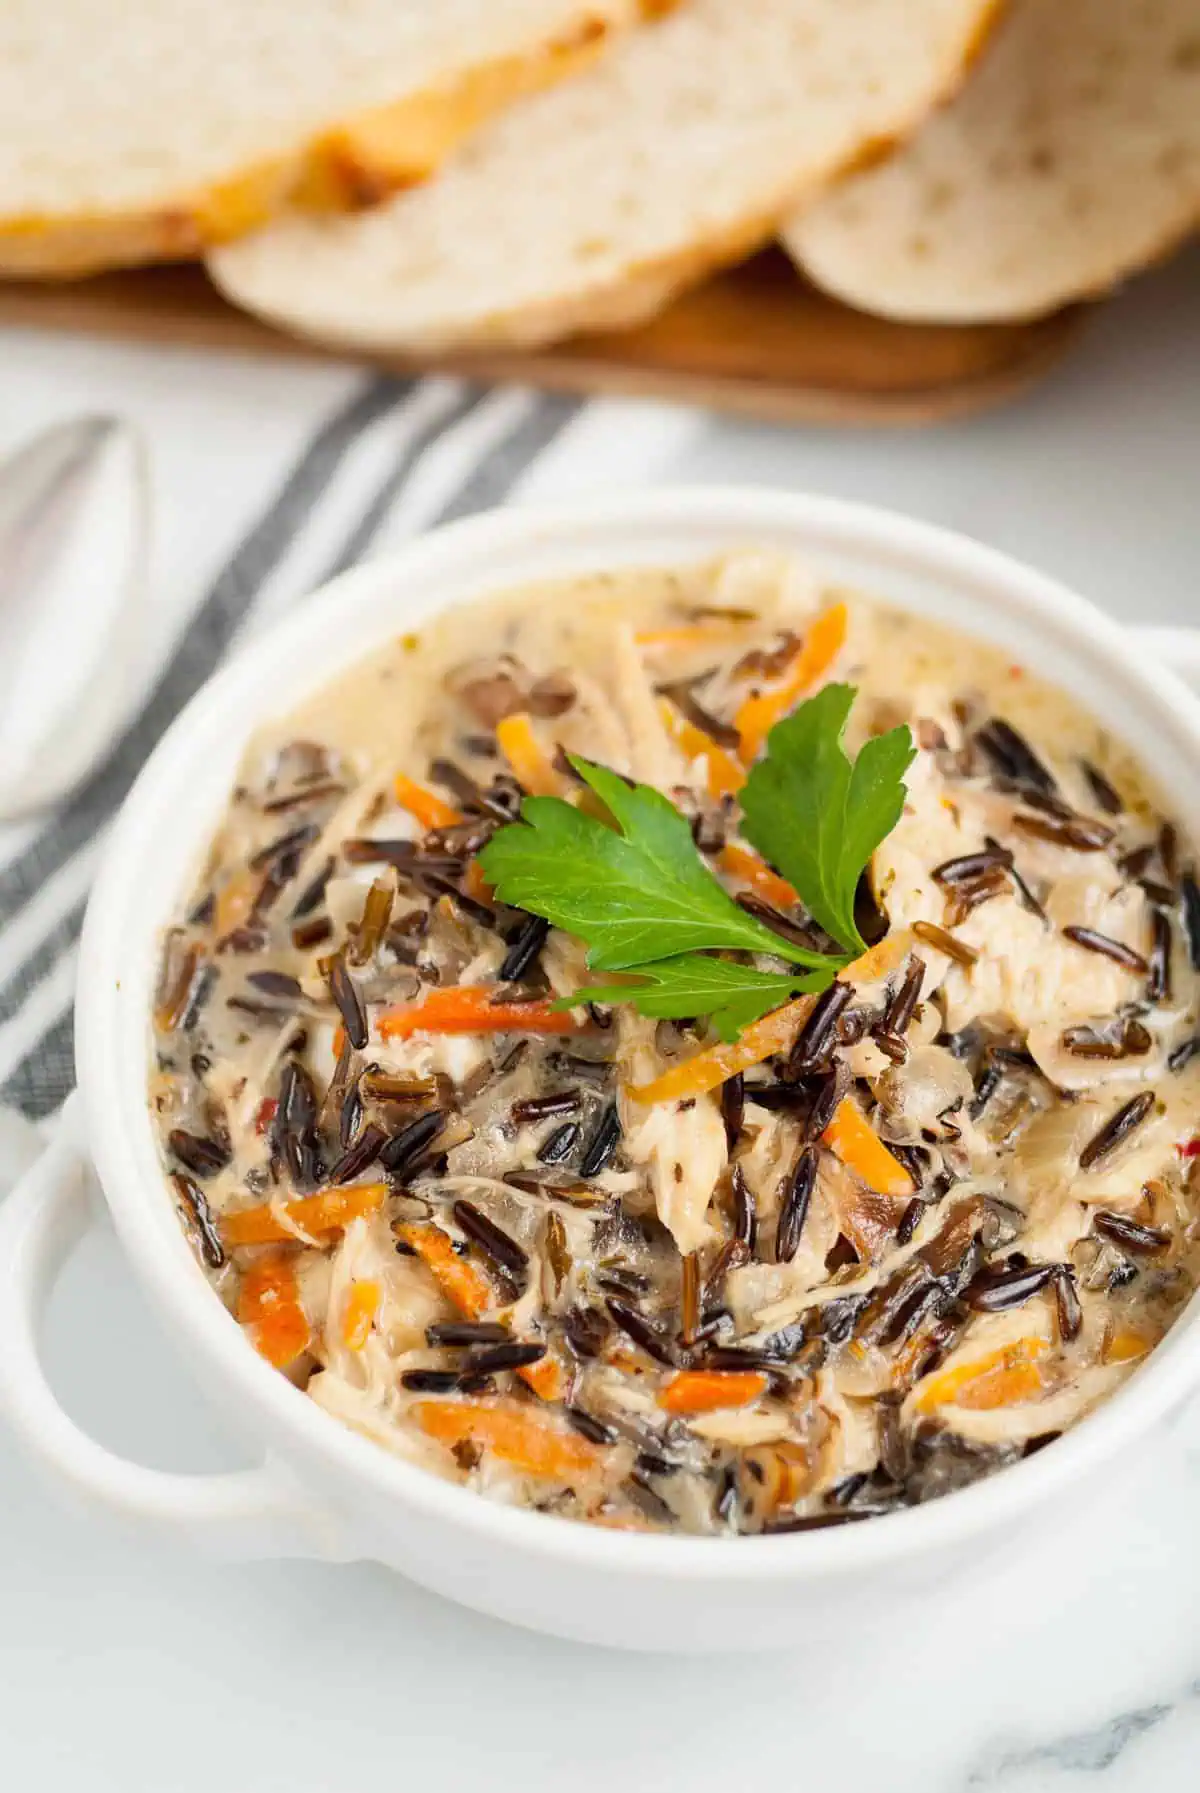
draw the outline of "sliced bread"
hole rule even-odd
[[[794,206],[879,143],[909,130],[954,83],[991,17],[991,0],[687,0],[666,18],[625,36],[593,66],[507,111],[472,138],[433,181],[354,218],[292,215],[211,255],[208,267],[232,300],[285,327],[351,349],[402,354],[551,339],[581,328],[631,323],[651,313],[680,286],[764,243]]]
[[[192,255],[263,221],[288,201],[325,208],[368,200],[424,177],[463,137],[501,107],[590,60],[608,34],[658,7],[649,0],[291,0],[8,0],[0,9],[0,275],[73,275],[102,267]]]
[[[955,322],[1029,318],[1102,291],[1165,252],[1200,222],[1200,7],[1195,0],[1016,0],[976,74],[958,98],[885,164],[846,180],[815,206],[799,213],[784,232],[785,243],[806,274],[829,292],[863,309],[896,319]]]

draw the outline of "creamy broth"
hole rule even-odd
[[[985,645],[821,584],[794,562],[746,553],[713,565],[602,575],[501,596],[392,642],[255,737],[194,892],[165,944],[150,1095],[176,1202],[213,1285],[258,1348],[322,1407],[392,1451],[495,1498],[609,1526],[714,1534],[796,1529],[863,1519],[964,1485],[1049,1442],[1113,1392],[1154,1346],[1192,1292],[1196,1264],[1199,902],[1183,842],[1125,748],[1071,701]],[[579,798],[570,753],[662,790],[690,820],[697,848],[724,885],[779,934],[820,942],[794,891],[748,850],[719,768],[736,768],[746,699],[787,687],[806,643],[843,604],[846,634],[803,693],[832,678],[857,686],[848,747],[907,722],[918,747],[901,820],[876,853],[860,897],[881,941],[825,994],[795,1002],[776,1048],[720,1084],[657,1101],[635,1095],[711,1050],[707,1023],[647,1020],[630,1006],[551,1009],[590,980],[581,942],[494,901],[474,857],[531,788]],[[836,1125],[850,1105],[875,1157]]]

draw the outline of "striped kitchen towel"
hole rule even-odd
[[[424,529],[495,505],[549,499],[602,486],[642,483],[668,476],[678,454],[705,425],[702,414],[664,406],[486,389],[457,380],[363,377],[327,411],[279,473],[258,513],[225,526],[231,543],[215,570],[183,597],[171,645],[130,722],[104,759],[55,811],[0,837],[0,1100],[41,1121],[55,1112],[74,1085],[72,1007],[77,943],[88,891],[111,820],[165,729],[241,636],[270,624],[324,580]]]

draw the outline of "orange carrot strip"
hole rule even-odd
[[[1151,1348],[1150,1341],[1142,1334],[1129,1328],[1120,1328],[1107,1340],[1102,1353],[1104,1362],[1108,1364],[1132,1361],[1146,1354]]]
[[[1041,1392],[1043,1385],[1042,1377],[1037,1365],[1029,1362],[1023,1362],[998,1367],[980,1377],[961,1392],[956,1404],[965,1409],[983,1411],[1016,1404],[1034,1398]]]
[[[529,1475],[563,1480],[596,1469],[600,1460],[598,1450],[582,1438],[550,1426],[535,1410],[450,1400],[417,1402],[412,1410],[418,1424],[431,1437],[448,1447],[467,1441],[478,1443]]]
[[[988,1410],[1030,1398],[1042,1390],[1043,1380],[1035,1359],[1048,1349],[1048,1341],[1033,1335],[993,1351],[978,1361],[961,1363],[932,1376],[920,1388],[915,1405],[920,1412],[927,1412],[950,1403],[973,1410]]]
[[[478,1319],[494,1304],[494,1292],[487,1278],[468,1260],[457,1253],[449,1236],[433,1223],[409,1223],[396,1227],[396,1236],[413,1250],[430,1271],[443,1295],[464,1318]]]
[[[701,1414],[723,1408],[747,1405],[760,1397],[767,1387],[768,1377],[760,1371],[716,1371],[695,1370],[676,1373],[658,1395],[658,1405],[673,1415]]]
[[[729,844],[723,848],[719,856],[719,863],[726,872],[748,884],[764,898],[779,908],[788,909],[798,901],[797,893],[790,883],[772,869],[753,850],[734,844]]]
[[[345,1301],[342,1316],[342,1339],[347,1348],[356,1351],[362,1350],[370,1334],[379,1306],[382,1292],[379,1282],[373,1279],[363,1279],[352,1282]]]
[[[394,780],[394,794],[398,803],[411,814],[426,829],[453,827],[465,819],[459,810],[403,773],[397,773]]]
[[[517,1373],[522,1381],[543,1401],[553,1401],[561,1398],[566,1383],[560,1364],[549,1355],[536,1364],[524,1366]]]
[[[851,1097],[845,1097],[838,1106],[822,1138],[847,1168],[855,1172],[870,1188],[883,1195],[893,1196],[912,1195],[913,1186],[910,1174],[879,1138]]]
[[[676,709],[672,703],[664,699],[659,707],[664,726],[684,755],[691,760],[702,758],[706,759],[708,791],[715,798],[736,794],[745,782],[745,773],[737,760],[705,731]]]
[[[747,766],[757,757],[771,728],[792,709],[801,696],[830,668],[845,642],[848,618],[845,604],[838,602],[813,620],[780,683],[772,690],[747,698],[739,708],[735,721],[739,733],[741,758]]]
[[[563,795],[564,781],[538,742],[529,714],[517,711],[503,718],[496,726],[497,741],[519,783],[532,795]]]
[[[493,888],[487,883],[478,860],[473,859],[468,866],[464,882],[466,893],[477,901],[487,903],[491,901],[494,895]]]
[[[461,986],[431,990],[421,1002],[382,1011],[376,1020],[380,1039],[407,1038],[418,1032],[448,1034],[520,1031],[544,1034],[570,1034],[581,1030],[569,1011],[557,1010],[550,1000],[522,1002],[494,1001],[495,986]]]
[[[249,1332],[257,1350],[276,1368],[284,1368],[300,1356],[310,1343],[311,1331],[308,1320],[300,1304],[294,1264],[287,1257],[271,1256],[260,1260],[245,1272],[239,1293],[237,1319]]]
[[[873,983],[888,975],[899,966],[911,948],[912,940],[908,930],[902,929],[886,936],[838,973],[841,980],[855,984]]]
[[[714,619],[694,624],[664,627],[637,631],[634,638],[637,646],[651,651],[663,649],[684,652],[694,649],[716,648],[738,642],[757,624],[758,618],[748,617],[740,621],[729,618]]]
[[[381,1208],[389,1192],[386,1183],[352,1185],[329,1190],[285,1204],[283,1211],[291,1225],[303,1234],[315,1236],[342,1230],[354,1219],[375,1213]],[[296,1237],[267,1203],[223,1216],[220,1224],[223,1240],[228,1247],[293,1242]]]
[[[647,1084],[628,1086],[629,1092],[638,1102],[649,1103],[678,1100],[704,1093],[719,1086],[733,1076],[790,1047],[798,1030],[810,1014],[815,998],[799,997],[747,1027],[736,1042],[713,1045],[672,1068]]]

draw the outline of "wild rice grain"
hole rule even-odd
[[[560,1216],[552,1210],[546,1216],[544,1239],[547,1260],[553,1280],[555,1293],[560,1293],[564,1283],[571,1273],[572,1260],[565,1228]]]
[[[912,955],[903,979],[898,989],[887,1005],[883,1020],[883,1031],[898,1037],[903,1035],[911,1023],[920,997],[926,969],[925,963],[918,955]]]
[[[745,1098],[744,1077],[740,1072],[722,1083],[720,1091],[720,1109],[726,1133],[727,1150],[732,1153],[740,1136],[744,1119]]]
[[[333,1185],[342,1185],[352,1181],[377,1160],[389,1136],[383,1128],[373,1123],[368,1123],[328,1172],[329,1180]]]
[[[1089,760],[1085,759],[1081,761],[1081,767],[1095,802],[1106,813],[1115,815],[1121,813],[1123,808],[1122,800],[1116,788],[1100,769]]]
[[[835,1026],[843,1011],[853,998],[853,987],[847,982],[838,979],[820,995],[795,1041],[786,1067],[786,1076],[793,1080],[818,1067],[832,1045]]]
[[[1066,1266],[1059,1266],[1054,1283],[1054,1289],[1057,1325],[1060,1338],[1064,1343],[1070,1342],[1078,1336],[1082,1326],[1082,1310],[1072,1270]]]
[[[907,1043],[898,1036],[880,1027],[871,1035],[874,1043],[894,1065],[902,1065],[907,1062],[909,1051]]]
[[[1189,870],[1184,876],[1181,882],[1184,922],[1191,963],[1194,969],[1200,972],[1200,889],[1193,873]]]
[[[498,979],[503,982],[522,981],[535,966],[549,933],[549,924],[543,917],[531,916],[523,924],[512,940],[507,953],[498,970]]]
[[[1010,850],[992,845],[985,850],[945,861],[933,869],[932,876],[938,883],[949,886],[973,882],[982,876],[994,870],[1007,870],[1011,868],[1013,856]]]
[[[1144,1055],[1150,1051],[1153,1044],[1152,1036],[1140,1022],[1131,1017],[1121,1022],[1119,1033],[1104,1032],[1083,1024],[1067,1028],[1060,1038],[1063,1048],[1074,1056],[1086,1059],[1112,1061]]]
[[[822,1078],[804,1123],[803,1134],[805,1141],[811,1142],[820,1139],[828,1127],[848,1085],[848,1074],[844,1065],[835,1063],[835,1067]]]
[[[605,1110],[581,1158],[579,1166],[580,1175],[586,1179],[593,1178],[609,1165],[617,1150],[621,1139],[621,1126],[616,1104],[610,1104]]]
[[[482,1345],[501,1344],[507,1342],[510,1336],[507,1327],[497,1322],[448,1321],[433,1323],[426,1328],[427,1343],[432,1347],[472,1347]]]
[[[323,1155],[316,1129],[318,1111],[315,1090],[311,1076],[295,1059],[289,1059],[283,1067],[274,1130],[276,1144],[297,1186],[303,1189],[315,1187],[323,1178]]]
[[[694,1252],[682,1257],[680,1265],[680,1321],[679,1334],[681,1342],[686,1346],[693,1342],[700,1325],[701,1309],[701,1277],[699,1256]]]
[[[995,716],[975,733],[974,739],[1003,777],[1048,795],[1056,795],[1058,787],[1054,778],[1021,734],[1009,722]]]
[[[514,1341],[479,1350],[472,1355],[465,1367],[465,1373],[473,1375],[488,1375],[531,1366],[541,1361],[546,1357],[546,1345],[534,1342],[524,1343]]]
[[[380,1160],[391,1176],[399,1180],[408,1174],[444,1130],[449,1117],[442,1110],[433,1110],[420,1115],[389,1140],[380,1153]]]
[[[590,1442],[603,1446],[615,1444],[619,1438],[617,1430],[583,1409],[575,1406],[568,1405],[564,1409],[565,1416],[572,1427]]]
[[[293,1001],[302,997],[301,985],[294,976],[274,970],[269,969],[250,972],[247,976],[247,983],[264,994],[288,1001]]]
[[[801,1151],[782,1191],[775,1243],[775,1254],[777,1263],[791,1263],[798,1249],[816,1177],[818,1157],[815,1147],[806,1146]]]
[[[578,1090],[569,1090],[515,1102],[510,1109],[510,1118],[516,1126],[576,1112],[582,1099]]]
[[[335,860],[329,856],[314,877],[304,888],[292,909],[290,919],[296,923],[311,915],[324,901],[327,887],[334,870]]]
[[[1045,911],[1013,858],[1009,865],[1008,872],[1016,888],[1024,907],[1044,921],[1047,919]],[[985,836],[986,845],[991,849],[999,848],[999,843],[991,836]]]
[[[566,1122],[553,1130],[538,1150],[537,1157],[540,1162],[546,1165],[556,1165],[564,1163],[574,1152],[581,1137],[581,1128],[578,1122]]]
[[[1155,1255],[1169,1248],[1171,1241],[1171,1234],[1163,1229],[1138,1223],[1124,1214],[1100,1209],[1093,1213],[1093,1230],[1126,1251],[1138,1255]]]
[[[1172,995],[1172,932],[1169,916],[1160,908],[1155,908],[1151,917],[1152,938],[1146,994],[1148,1002],[1156,1003],[1170,1000]]]
[[[1105,824],[1083,817],[1069,819],[1017,812],[1012,819],[1014,827],[1028,836],[1075,851],[1083,852],[1098,851],[1109,845],[1114,837],[1114,830]]]
[[[984,1266],[971,1280],[964,1291],[964,1299],[976,1312],[999,1313],[1020,1306],[1047,1287],[1059,1276],[1061,1267],[1053,1264],[1032,1264],[1013,1268]]]
[[[1179,881],[1178,833],[1173,823],[1168,820],[1163,822],[1160,829],[1157,846],[1159,858],[1168,882],[1173,885]]]
[[[374,959],[385,934],[391,917],[395,893],[392,883],[377,878],[373,883],[367,895],[357,929],[348,949],[349,962],[358,967],[366,966]]]
[[[321,831],[316,824],[303,825],[280,836],[253,854],[248,863],[252,870],[263,870],[276,867],[293,857],[317,839]]]
[[[1085,926],[1071,925],[1063,929],[1064,936],[1083,949],[1105,957],[1126,969],[1142,975],[1149,975],[1149,963],[1143,955],[1126,944]]]
[[[1079,1159],[1080,1167],[1085,1170],[1091,1169],[1108,1156],[1144,1122],[1153,1108],[1156,1099],[1154,1091],[1144,1091],[1125,1103],[1082,1149]]]
[[[976,950],[933,923],[918,920],[912,924],[912,931],[914,935],[964,968],[970,968],[978,962],[979,955]]]
[[[216,1175],[230,1163],[231,1151],[227,1144],[209,1136],[196,1135],[177,1127],[168,1133],[167,1144],[172,1155],[194,1176],[203,1179]]]
[[[647,1318],[618,1297],[608,1296],[605,1301],[608,1313],[619,1328],[640,1348],[656,1361],[667,1367],[674,1367],[674,1355],[669,1343]]]
[[[757,1216],[755,1198],[746,1180],[742,1166],[734,1163],[729,1174],[729,1183],[734,1205],[733,1223],[734,1229],[733,1238],[745,1247],[748,1255],[752,1256],[755,1252],[757,1239]]]
[[[896,1236],[897,1244],[901,1246],[908,1244],[914,1236],[925,1209],[925,1203],[918,1197],[914,1197],[907,1205],[901,1217]]]
[[[198,1240],[202,1257],[209,1268],[214,1270],[222,1268],[226,1260],[216,1223],[205,1194],[191,1178],[178,1171],[170,1175],[172,1183]]]
[[[346,966],[341,954],[336,954],[329,968],[328,983],[332,997],[341,1015],[350,1044],[357,1050],[365,1049],[368,1038],[367,1016],[360,993]]]
[[[498,1266],[522,1282],[528,1270],[528,1255],[522,1246],[471,1202],[459,1198],[452,1205],[452,1215],[462,1231]]]
[[[582,1360],[588,1360],[597,1357],[604,1346],[610,1332],[609,1322],[605,1315],[596,1308],[586,1307],[574,1307],[567,1312],[563,1320],[563,1331],[566,1342],[576,1357]]]

